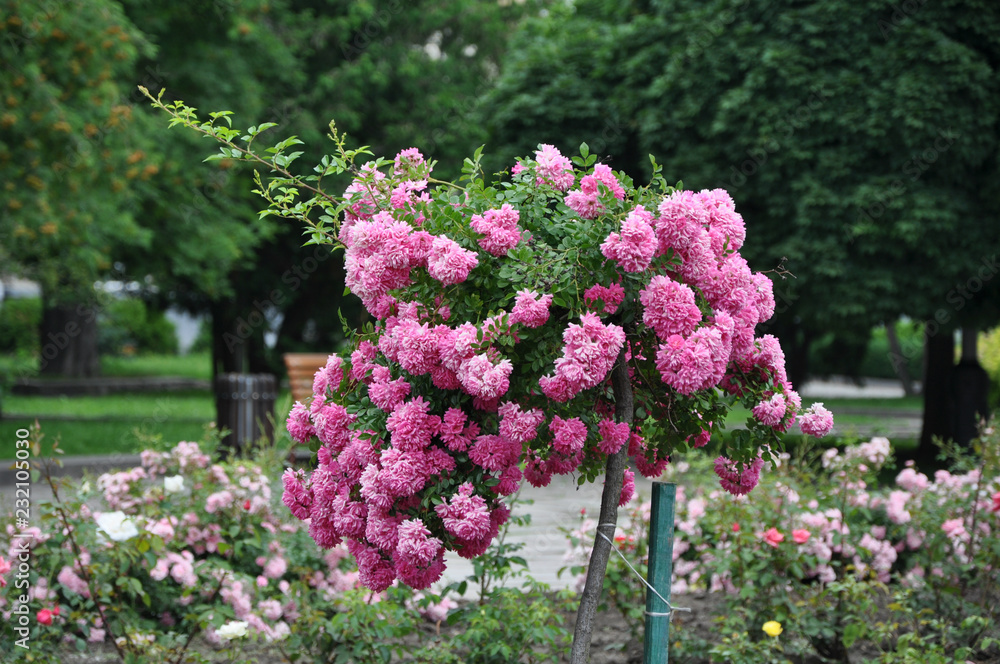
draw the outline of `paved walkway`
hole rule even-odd
[[[528,562],[528,570],[532,577],[555,588],[573,587],[575,579],[568,571],[559,577],[558,570],[566,565],[564,558],[567,552],[569,543],[564,530],[574,529],[580,525],[582,508],[593,518],[597,518],[600,508],[603,481],[579,486],[571,476],[554,476],[551,484],[547,487],[538,489],[524,482],[520,494],[520,500],[531,500],[534,504],[525,504],[517,507],[515,514],[531,514],[531,523],[527,526],[511,526],[508,536],[508,542],[526,544],[517,554]],[[446,558],[448,565],[443,582],[461,581],[473,573],[472,562],[450,553]],[[651,494],[651,481],[636,473],[636,491],[648,498]]]
[[[898,380],[865,378],[862,385],[858,385],[851,379],[839,376],[834,376],[823,380],[808,381],[799,391],[802,396],[815,399],[824,398],[860,398],[865,399],[894,398],[903,398],[904,392]],[[919,389],[920,385],[918,381],[913,387]]]

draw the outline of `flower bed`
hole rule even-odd
[[[455,603],[432,596],[421,597],[394,589],[378,594],[359,588],[357,570],[344,546],[319,550],[299,521],[291,519],[272,491],[272,480],[262,469],[282,463],[273,456],[252,460],[215,463],[195,442],[181,442],[168,451],[143,451],[141,465],[77,484],[52,480],[53,502],[40,505],[43,524],[22,530],[19,538],[10,524],[0,536],[0,606],[5,623],[0,630],[0,649],[7,653],[29,652],[37,662],[63,648],[85,651],[93,643],[111,644],[123,660],[134,655],[144,661],[188,651],[192,636],[199,635],[212,647],[234,649],[246,640],[272,644],[274,650],[319,656],[346,648],[356,653],[386,649],[384,642],[414,630],[423,615],[439,621]],[[391,599],[378,611],[379,601]]]
[[[901,469],[890,486],[877,486],[877,475],[892,464],[891,444],[884,437],[838,449],[800,451],[794,459],[782,454],[777,468],[763,471],[758,489],[749,496],[735,496],[687,478],[708,476],[708,471],[691,473],[686,462],[668,467],[668,476],[686,478],[678,487],[672,592],[678,595],[713,593],[723,598],[717,612],[726,641],[709,643],[686,640],[684,627],[679,628],[682,651],[709,653],[714,662],[764,662],[787,655],[818,655],[845,662],[852,649],[876,661],[950,661],[996,656],[1000,625],[994,608],[1000,600],[1000,434],[989,428],[972,454],[952,450],[954,468],[925,475],[909,464]],[[606,586],[611,603],[640,631],[644,596],[640,583],[613,557]],[[617,545],[645,571],[649,503],[635,502],[615,534]],[[574,573],[582,573],[596,523],[584,514],[578,528],[570,532],[567,562]],[[673,621],[682,626],[687,616],[680,612]],[[906,659],[919,651],[922,659]]]

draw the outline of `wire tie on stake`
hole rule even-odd
[[[691,608],[675,607],[654,588],[633,566],[620,550],[615,545],[613,540],[599,530],[603,527],[610,527],[614,530],[618,526],[614,523],[604,523],[596,525],[596,533],[610,543],[611,549],[617,553],[637,578],[651,591],[661,600],[666,604],[668,608],[667,612],[656,612],[644,611],[645,615],[653,617],[661,617],[665,616],[671,619],[673,611],[682,611],[691,612]]]

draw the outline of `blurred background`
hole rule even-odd
[[[306,246],[298,223],[257,215],[264,204],[252,191],[252,172],[228,161],[202,162],[216,147],[152,112],[137,85],[208,111],[233,110],[239,127],[275,121],[274,136],[298,135],[305,143],[304,165],[329,150],[328,121],[379,156],[414,146],[436,161],[439,178],[457,176],[463,159],[484,143],[489,171],[500,172],[544,142],[573,155],[584,141],[601,160],[641,182],[650,177],[652,153],[667,179],[690,189],[722,187],[731,193],[749,228],[743,255],[774,280],[778,312],[761,332],[780,337],[793,382],[835,411],[840,436],[886,433],[911,457],[932,459],[934,435],[969,441],[980,417],[1000,402],[1000,250],[1000,172],[1000,6],[988,0],[889,3],[864,0],[461,1],[235,0],[0,0],[0,436],[13,442],[15,430],[38,417],[49,421],[69,454],[123,453],[156,440],[198,439],[215,419],[212,378],[227,373],[286,375],[286,353],[332,353],[345,342],[340,313],[355,325],[363,313],[355,297],[344,295],[342,257],[326,248]],[[276,413],[282,421],[292,401],[282,380]]]

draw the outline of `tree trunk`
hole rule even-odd
[[[602,590],[614,534],[614,526],[601,527],[605,524],[617,524],[618,508],[628,456],[627,442],[619,451],[608,457],[597,532],[603,532],[609,539],[595,535],[595,541],[588,566],[586,581],[578,611],[571,656],[571,664],[584,664],[588,663],[593,629],[593,623]],[[634,400],[623,347],[611,375],[615,401],[615,413],[617,421],[633,424]]]
[[[948,383],[954,363],[954,346],[952,332],[948,330],[942,330],[933,335],[925,335],[925,355],[923,385],[924,406],[923,411],[923,423],[920,442],[916,455],[921,464],[933,465],[937,454],[937,449],[932,440],[936,437],[946,439],[952,438]]]
[[[246,373],[246,343],[249,337],[239,334],[240,330],[235,330],[226,307],[218,303],[213,303],[210,310],[212,330],[212,357],[213,379],[220,374],[229,372]]]
[[[42,375],[78,378],[96,376],[100,374],[100,359],[98,343],[97,307],[84,304],[65,304],[61,303],[44,305],[39,331],[40,337],[40,355],[39,370]]]
[[[812,340],[812,333],[807,329],[796,323],[791,323],[787,327],[776,333],[780,341],[785,354],[787,375],[792,384],[800,388],[804,385],[810,375],[809,360],[809,353]]]
[[[262,307],[258,306],[259,299],[254,299],[251,294],[241,294],[238,300],[227,302],[213,302],[210,308],[212,327],[212,356],[213,378],[222,373],[232,372],[239,373],[274,373],[274,368],[269,364],[264,336],[269,324]]]
[[[909,358],[903,353],[895,328],[895,323],[887,323],[885,327],[890,353],[890,360],[894,370],[900,382],[906,396],[911,397],[916,395],[916,391],[914,387],[913,380],[909,372],[908,364]]]
[[[982,420],[988,417],[989,376],[979,363],[977,357],[977,330],[972,327],[962,327],[962,355],[958,364],[953,368],[949,385],[951,424],[955,441],[962,445],[967,445],[978,436]]]

